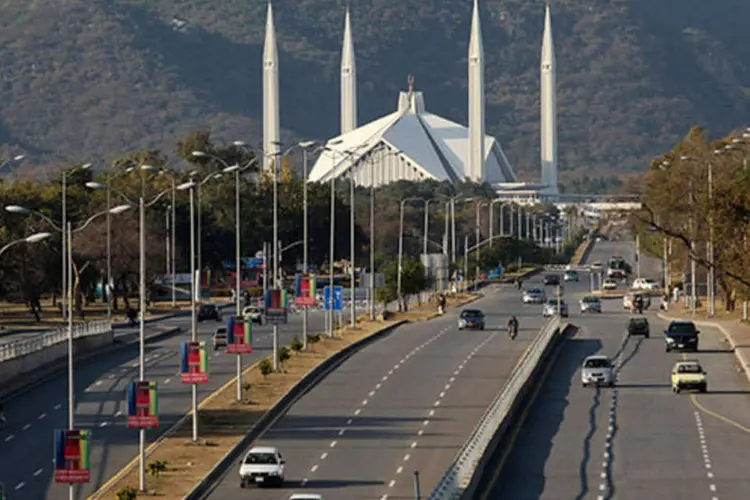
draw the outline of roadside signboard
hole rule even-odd
[[[287,294],[286,290],[270,289],[266,291],[265,301],[265,305],[264,309],[266,321],[272,324],[287,324]]]
[[[300,306],[316,306],[317,280],[315,275],[304,276],[302,273],[296,274],[295,287],[295,305]]]
[[[234,354],[250,354],[253,352],[252,339],[252,323],[249,317],[241,317],[233,316],[229,318],[227,325],[227,352]]]
[[[158,406],[157,385],[157,381],[131,381],[128,387],[128,428],[154,428],[158,427]]]
[[[89,460],[90,440],[91,432],[87,430],[75,430],[55,430],[54,435],[55,457],[55,470],[54,479],[56,483],[88,483],[90,480],[90,467]]]
[[[181,348],[181,380],[183,384],[203,384],[208,382],[208,354],[206,350],[205,342],[201,341],[195,342],[190,341],[182,343]]]
[[[334,311],[343,311],[343,286],[333,286],[333,300],[331,300],[331,293],[330,286],[326,286],[324,289],[324,294],[325,310],[330,310],[332,305]]]

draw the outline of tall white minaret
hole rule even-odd
[[[485,133],[485,97],[484,74],[484,56],[478,0],[474,0],[470,41],[468,57],[469,61],[468,74],[469,108],[469,163],[466,175],[471,181],[480,182],[484,179],[485,149],[484,145]]]
[[[342,135],[353,130],[357,127],[357,91],[356,68],[354,47],[351,30],[350,11],[348,4],[346,10],[343,45],[342,47],[341,68],[341,133]]]
[[[263,165],[265,169],[270,168],[272,160],[271,156],[278,153],[280,149],[278,142],[280,138],[279,92],[278,54],[272,4],[268,2],[266,33],[263,57],[263,146],[264,152]]]
[[[556,80],[556,64],[549,3],[547,3],[545,17],[541,57],[541,96],[540,100],[541,110],[541,184],[549,187],[544,192],[553,195],[559,194],[557,169],[558,165],[557,136]]]

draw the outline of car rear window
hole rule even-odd
[[[255,453],[247,456],[245,460],[245,464],[277,464],[277,459],[275,455],[271,453]]]
[[[700,365],[694,364],[688,364],[684,365],[678,365],[678,373],[693,374],[697,374],[702,373],[702,369]]]
[[[598,298],[594,297],[584,297],[583,300],[584,303],[591,303],[593,304],[598,303],[600,302]]]
[[[669,333],[680,334],[695,334],[696,330],[695,325],[691,322],[674,322],[669,325],[668,330]]]
[[[608,359],[589,359],[585,361],[584,366],[586,368],[610,368],[611,364]]]
[[[476,310],[466,310],[461,313],[461,317],[464,318],[479,318],[483,317],[483,315],[482,311]]]

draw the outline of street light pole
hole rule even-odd
[[[139,381],[145,381],[145,321],[146,305],[145,298],[146,294],[145,277],[145,207],[144,203],[145,193],[145,181],[143,177],[145,174],[142,170],[141,175],[141,193],[139,201],[139,303],[140,314],[139,331],[139,357],[140,361],[139,372]],[[145,428],[140,428],[139,433],[139,474],[140,492],[146,492],[145,460]]]
[[[61,287],[62,291],[62,307],[63,319],[66,319],[67,310],[66,303],[67,299],[66,297],[68,288],[67,284],[68,280],[67,257],[67,239],[65,235],[62,236],[62,248],[61,252],[62,262],[62,283]],[[66,198],[67,186],[67,172],[63,169],[62,176],[61,190],[62,204],[62,225],[63,231],[66,231],[67,225],[67,202]]]
[[[170,262],[171,266],[172,290],[172,308],[176,309],[176,181],[173,174],[171,177],[172,188],[171,201],[171,260]]]
[[[68,287],[65,292],[68,296],[68,309],[67,313],[68,329],[68,414],[69,430],[73,431],[75,423],[75,393],[74,389],[73,338],[73,310],[72,306],[73,302],[73,291],[72,280],[68,280]],[[66,221],[63,227],[64,233],[62,239],[67,242],[63,244],[67,252],[64,256],[64,267],[68,276],[72,275],[72,233],[71,224]],[[74,500],[75,496],[74,484],[69,484],[69,500]]]
[[[350,326],[355,328],[357,323],[356,318],[356,311],[355,260],[355,181],[353,172],[350,172],[350,256]]]
[[[370,271],[369,294],[370,297],[369,310],[370,321],[375,321],[375,253],[374,249],[375,243],[375,225],[374,221],[375,211],[375,205],[374,201],[375,197],[375,187],[374,174],[371,170],[370,179],[370,250]]]
[[[278,228],[278,183],[279,163],[281,159],[280,151],[278,151],[273,160],[273,244],[273,266],[272,270],[273,274],[273,291],[280,290],[279,281],[279,251]],[[279,331],[278,323],[274,322],[273,327],[273,367],[274,371],[278,371],[279,367],[278,353]]]
[[[713,174],[712,161],[708,161],[708,177],[707,181],[708,185],[709,211],[709,231],[708,256],[709,269],[708,270],[708,312],[710,317],[715,316],[715,277],[714,254],[714,228],[713,189]]]
[[[237,321],[241,316],[241,232],[240,215],[241,211],[240,202],[240,169],[236,167],[235,172],[235,303],[236,315]],[[242,401],[242,356],[239,352],[236,356],[237,382],[236,387],[236,397],[237,401]]]
[[[334,329],[333,325],[334,319],[334,265],[335,243],[335,172],[332,170],[330,184],[330,234],[329,267],[329,285],[330,289],[328,301],[328,335],[332,338],[334,334]],[[335,159],[334,161],[334,171],[335,169]],[[332,153],[334,159],[335,157]]]
[[[398,310],[402,311],[401,298],[402,276],[403,241],[403,230],[404,208],[404,203],[408,200],[402,200],[400,204],[399,227],[399,239],[398,254],[397,277],[397,300]]]
[[[313,146],[315,142],[299,143],[303,151],[303,276],[308,276],[309,267],[308,266],[308,148]],[[303,305],[303,332],[302,334],[303,350],[307,350],[308,324],[308,305]]]
[[[110,189],[112,180],[111,167],[107,172],[106,208],[107,209],[106,222],[106,252],[107,280],[106,285],[103,289],[106,295],[107,305],[107,319],[111,324],[112,314],[112,295],[114,288],[112,285],[111,268],[111,216],[110,212],[111,206],[111,193]]]
[[[195,203],[195,182],[190,186],[190,253],[191,293],[191,342],[197,342],[197,296],[200,286],[196,277],[196,254],[195,250],[196,238]],[[192,417],[192,442],[198,443],[198,419],[197,388],[197,384],[191,384],[192,393],[191,395]]]

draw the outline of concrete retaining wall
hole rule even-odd
[[[30,373],[36,372],[47,365],[67,356],[68,342],[60,342],[60,343],[32,353],[0,363],[0,385],[4,385],[18,377],[22,377]],[[74,339],[74,356],[102,348],[114,342],[114,334],[111,330],[104,333]]]

